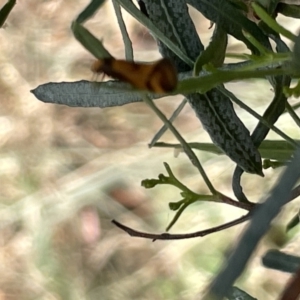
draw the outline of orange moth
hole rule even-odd
[[[159,93],[166,93],[171,92],[177,87],[177,72],[172,62],[168,59],[164,58],[152,63],[148,63],[132,62],[124,60],[118,60],[112,57],[95,61],[90,69],[95,73],[103,73],[111,77],[130,84],[136,89]]]

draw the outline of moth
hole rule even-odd
[[[177,72],[172,62],[168,58],[163,58],[155,62],[150,63],[134,62],[123,60],[119,60],[112,57],[95,61],[92,65],[91,69],[94,73],[107,75],[118,80],[129,83],[136,89],[148,91],[156,93],[168,93],[174,91],[177,85],[178,80],[177,77]]]

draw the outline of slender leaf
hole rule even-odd
[[[262,257],[262,262],[265,267],[286,272],[293,273],[297,271],[297,270],[300,266],[300,257],[291,255],[277,250],[270,250]]]
[[[203,51],[201,53],[197,59],[195,64],[194,67],[194,75],[198,75],[202,69],[203,65],[210,63],[215,67],[219,67],[223,65],[224,62],[228,39],[227,34],[224,30],[221,25],[216,24],[212,39],[210,43],[207,48]]]
[[[31,91],[36,97],[38,99],[44,102],[49,103],[63,104],[74,107],[102,107],[100,108],[115,106],[119,106],[130,103],[141,101],[141,92],[131,89],[129,84],[113,81],[94,83],[87,81],[79,81],[77,82],[47,83],[39,86],[35,89]],[[155,97],[157,98],[161,97],[161,95],[150,94],[151,99]]]
[[[76,39],[92,54],[97,58],[100,59],[112,57],[110,53],[106,50],[101,41],[100,41],[95,37],[86,29],[83,26],[76,22],[73,22],[71,28]]]
[[[299,211],[289,222],[287,225],[287,231],[291,230],[292,229],[298,225],[300,221],[299,218]]]
[[[116,0],[122,7],[138,21],[142,24],[148,29],[150,30],[153,35],[164,43],[170,49],[175,53],[184,61],[189,65],[192,67],[194,63],[179,47],[162,33],[162,31],[155,26],[141,11],[137,9],[135,5],[129,0]]]
[[[296,148],[296,147],[287,142],[283,140],[264,140],[261,144],[259,148],[262,157],[268,159],[272,159],[281,161],[285,161],[290,160]],[[219,155],[224,154],[224,153],[221,149],[211,143],[189,143],[191,148]],[[180,144],[172,144],[160,142],[153,144],[154,147],[170,148],[174,148],[179,149],[181,148]]]
[[[296,37],[294,46],[293,51],[293,55],[292,60],[293,58],[292,65],[295,66],[293,67],[298,69],[296,70],[300,70],[300,35],[299,33],[297,37]]]
[[[102,5],[104,4],[105,0],[92,0],[88,6],[79,14],[76,20],[77,23],[82,23],[84,22],[93,16]]]
[[[4,24],[8,16],[16,3],[16,0],[10,0],[1,8],[0,13],[0,26],[1,28]]]
[[[300,5],[290,5],[283,3],[279,3],[278,7],[277,8],[277,12],[281,13],[282,14],[287,17],[295,18],[299,19],[300,17]]]
[[[122,14],[122,12],[119,4],[114,0],[112,0],[116,16],[118,21],[119,27],[121,31],[124,44],[125,48],[125,54],[126,60],[131,61],[133,61],[134,60],[132,44],[128,33],[126,27]]]
[[[242,11],[238,9],[227,0],[187,0],[187,3],[194,7],[196,9],[200,11],[204,16],[210,20],[215,23],[221,23],[225,31],[229,34],[233,36],[237,39],[243,41],[252,52],[257,53],[256,48],[252,44],[247,41],[242,32],[243,30],[248,32],[266,48],[271,50],[271,45],[267,38],[255,23],[251,21],[244,15]]]

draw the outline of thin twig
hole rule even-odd
[[[218,87],[218,88],[222,93],[228,97],[234,102],[249,113],[260,121],[265,125],[271,129],[280,136],[292,145],[297,147],[299,146],[298,143],[291,138],[274,125],[270,124],[261,116],[248,106],[245,104],[234,95],[234,94],[222,87]]]
[[[287,201],[290,202],[296,198],[300,195],[300,185],[296,186],[291,192],[290,197],[291,198]]]
[[[161,111],[160,111],[150,98],[145,94],[144,93],[143,101],[150,107],[169,129],[174,135],[180,143],[181,144],[184,151],[192,163],[199,171],[202,177],[210,191],[214,196],[218,193],[210,181],[197,157],[183,137],[180,134],[177,130]]]
[[[298,126],[299,128],[300,126],[300,119],[296,113],[295,112],[291,105],[287,102],[286,103],[286,109],[287,111],[290,115],[294,121]]]
[[[155,135],[149,144],[149,148],[152,148],[155,143],[160,139],[162,135],[166,132],[168,128],[166,124],[165,123]],[[187,99],[185,97],[180,104],[173,113],[169,120],[169,122],[173,122],[180,113],[186,104],[187,103]]]
[[[220,193],[219,196],[220,201],[217,202],[227,204],[229,205],[250,211],[256,206],[260,204],[256,204],[249,201],[250,202],[242,202],[234,200],[228,197],[227,196]]]
[[[219,226],[213,227],[209,229],[192,233],[182,234],[171,234],[167,233],[159,234],[152,234],[135,230],[129,227],[114,220],[112,221],[115,225],[129,234],[130,236],[155,240],[176,240],[192,238],[198,237],[202,237],[212,233],[221,231],[234,226],[242,223],[246,221],[251,217],[254,207],[261,204],[247,203],[242,203],[234,200],[226,196],[227,195],[219,194],[224,203],[238,207],[244,209],[249,210],[248,214],[237,219],[221,225]],[[291,191],[290,198],[288,201],[289,203],[300,195],[300,184]]]
[[[248,220],[251,216],[251,212],[248,213],[248,214],[237,219],[221,225],[204,230],[195,232],[194,233],[180,234],[171,234],[167,233],[157,234],[152,234],[138,231],[124,225],[112,219],[112,223],[129,234],[130,236],[148,239],[152,239],[153,241],[158,240],[177,240],[193,238],[199,237],[203,237],[207,235],[212,233],[221,231],[231,227],[235,226],[244,222]]]

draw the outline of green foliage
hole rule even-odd
[[[168,176],[161,174],[158,177],[158,179],[146,179],[142,181],[141,185],[146,188],[152,188],[158,185],[172,185],[176,187],[182,191],[180,194],[183,199],[176,202],[169,202],[169,208],[173,211],[179,211],[175,215],[173,219],[167,227],[165,231],[169,231],[179,218],[185,209],[190,205],[198,201],[217,201],[216,196],[204,195],[198,194],[193,192],[176,178],[173,173],[170,167],[167,163],[164,163]]]
[[[143,13],[130,0],[114,0],[115,10],[123,38],[127,61],[133,58],[132,46],[119,5],[129,12],[133,17],[147,28],[156,37],[161,54],[173,62],[178,72],[179,81],[177,89],[168,95],[180,94],[185,96],[208,132],[214,144],[188,143],[174,126],[154,103],[153,99],[161,95],[150,95],[145,91],[136,91],[122,82],[102,83],[106,90],[101,91],[105,103],[101,107],[121,105],[140,100],[147,104],[162,121],[164,125],[162,131],[169,129],[180,143],[175,145],[159,143],[150,143],[155,146],[180,147],[200,174],[210,193],[195,193],[175,176],[167,163],[164,164],[167,175],[160,174],[157,179],[146,179],[142,181],[142,186],[148,189],[168,185],[178,188],[180,192],[180,200],[169,203],[169,209],[176,212],[166,229],[168,231],[180,218],[185,209],[198,201],[217,202],[234,206],[249,211],[245,218],[236,220],[229,224],[209,229],[211,234],[252,218],[250,225],[233,252],[228,264],[213,281],[205,299],[222,299],[225,295],[230,299],[255,299],[237,288],[232,290],[232,285],[241,274],[261,238],[265,235],[272,221],[278,214],[282,206],[298,196],[297,191],[291,192],[300,176],[299,165],[299,141],[289,136],[274,125],[280,116],[288,111],[299,130],[300,119],[287,101],[290,96],[300,97],[300,68],[299,64],[300,50],[300,38],[278,23],[275,18],[280,1],[253,1],[251,8],[242,1],[217,1],[213,0],[187,1],[211,21],[215,23],[215,30],[211,42],[205,49],[200,39],[196,41],[193,35],[196,31],[190,23],[182,24],[182,17],[189,19],[185,1],[143,1],[147,14]],[[195,148],[214,153],[228,155],[237,165],[233,178],[233,190],[239,202],[217,191],[194,152]],[[255,78],[266,79],[274,91],[274,96],[268,107],[262,116],[224,87],[224,83]],[[240,180],[244,171],[264,176],[262,169],[278,168],[289,165],[283,176],[279,180],[265,204],[260,205],[252,203],[244,196]],[[98,60],[111,57],[101,41],[89,32],[82,24],[94,15],[104,1],[92,1],[73,23],[71,28],[76,39]],[[93,91],[86,92],[83,82],[74,82],[69,85],[86,96],[85,102],[78,100],[78,92],[64,103],[71,106],[98,106],[93,100]],[[64,100],[54,100],[67,84],[55,84],[56,92],[52,91],[54,84],[47,84],[33,91],[38,98],[46,102],[63,103]],[[251,136],[248,130],[235,114],[232,101],[239,105],[259,121]],[[227,53],[227,35],[231,35],[244,43],[251,53],[234,55]],[[265,140],[271,130],[284,139],[279,141]],[[248,19],[247,15],[252,8],[259,20],[257,24]],[[224,64],[225,57],[237,57],[240,61],[230,64]],[[287,37],[294,45],[292,52],[280,37]],[[107,96],[107,90],[119,99],[116,105]],[[288,229],[295,227],[298,223],[295,216],[288,224]],[[293,78],[299,81],[292,89],[290,83]],[[276,52],[272,49],[270,39],[276,43]],[[196,232],[193,237],[203,236],[203,232]],[[172,234],[165,234],[166,239],[172,239]],[[136,236],[145,237],[144,233],[137,232]],[[261,157],[266,159],[262,164]],[[129,228],[128,233],[133,233]]]

